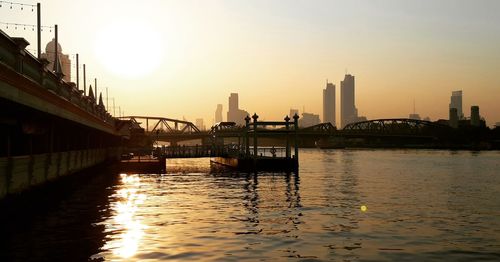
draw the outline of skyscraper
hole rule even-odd
[[[227,121],[230,122],[234,122],[239,125],[244,125],[245,123],[245,118],[248,114],[246,111],[239,109],[238,94],[236,93],[231,93],[229,99],[229,108],[227,114]]]
[[[355,106],[355,77],[349,74],[346,74],[344,79],[341,83],[341,127],[343,127],[350,123],[357,121],[357,110]]]
[[[223,122],[223,115],[222,117],[223,106],[222,104],[218,104],[215,112],[215,123]]]
[[[476,127],[480,126],[480,119],[479,106],[471,106],[471,111],[470,122],[472,126],[476,126]]]
[[[453,91],[450,99],[450,103],[449,108],[456,108],[457,110],[457,115],[459,120],[464,118],[464,116],[462,108],[462,90],[458,90],[460,91]]]
[[[205,130],[205,127],[204,122],[202,118],[199,118],[195,120],[195,126],[198,127],[199,130]]]
[[[453,107],[450,107],[449,112],[449,125],[453,128],[457,128],[458,126],[458,120],[457,109]]]
[[[336,126],[336,105],[335,98],[336,100],[335,93],[336,89],[334,84],[330,83],[327,82],[326,87],[323,91],[323,121],[324,123],[328,123],[328,122],[335,126]]]

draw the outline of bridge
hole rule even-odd
[[[215,137],[220,138],[241,138],[246,131],[246,127],[237,125],[235,122],[223,122],[217,123],[208,130],[201,130],[195,126],[192,122],[165,117],[149,116],[125,116],[118,119],[129,122],[132,129],[143,129],[145,135],[153,141],[169,142],[175,144],[182,141],[199,140],[206,144],[210,144]],[[304,139],[316,139],[326,137],[333,135],[337,132],[336,128],[330,123],[324,123],[313,126],[299,129],[298,134],[299,138]],[[282,139],[286,139],[286,133],[284,128],[272,128],[272,135],[267,135],[266,132],[261,132],[261,137],[270,136],[274,138]],[[258,129],[262,131],[269,130],[267,127],[275,127],[276,122],[268,122],[262,124]]]
[[[47,68],[48,61],[31,55],[26,49],[29,44],[24,38],[10,37],[0,30],[0,109],[0,168],[0,198],[21,193],[50,181],[105,162],[120,159],[121,137],[118,127],[120,121],[113,117],[105,108],[101,97],[92,91],[86,92],[78,88],[77,84],[63,80],[61,72]]]
[[[412,138],[431,138],[436,139],[445,135],[450,131],[450,126],[443,125],[428,121],[402,118],[397,118],[393,119],[377,119],[347,124],[341,131],[340,134],[346,137],[389,137]]]
[[[154,141],[171,142],[176,143],[182,141],[201,139],[205,139],[209,137],[209,131],[202,131],[191,122],[183,120],[174,119],[165,117],[145,116],[125,116],[123,117],[119,117],[120,120],[129,121],[132,129],[144,129],[144,134]]]

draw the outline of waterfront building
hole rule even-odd
[[[222,104],[218,104],[215,112],[215,123],[223,122],[223,117],[222,113],[223,109],[223,105]]]
[[[349,74],[346,74],[344,80],[340,83],[341,89],[341,127],[343,127],[350,123],[358,121],[358,114],[357,109],[355,106],[355,77]]]
[[[479,106],[471,106],[471,112],[470,123],[472,126],[476,126],[476,127],[480,126],[480,121]]]
[[[61,68],[61,70],[63,74],[63,80],[67,82],[71,82],[71,60],[69,59],[69,55],[63,54],[61,45],[58,42],[58,56]],[[46,45],[45,51],[46,52],[41,54],[41,58],[47,59],[49,62],[48,67],[51,71],[54,67],[55,57],[55,39],[51,39],[53,40],[51,41]]]
[[[247,111],[239,109],[239,102],[238,93],[231,93],[228,101],[229,107],[227,114],[227,121],[230,122],[234,122],[238,125],[245,125],[245,120],[244,120],[247,115],[249,115]]]
[[[327,82],[326,87],[323,91],[323,123],[330,123],[334,126],[336,126],[336,106],[335,85]]]
[[[315,125],[320,124],[320,118],[318,114],[308,113],[303,112],[305,113],[302,114],[302,118],[299,119],[299,126],[302,127],[307,127]]]
[[[463,119],[464,117],[462,106],[462,90],[458,90],[460,91],[453,91],[450,100],[449,108],[455,108],[457,109],[457,113],[458,119]]]

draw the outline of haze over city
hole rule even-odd
[[[263,118],[281,119],[291,107],[322,115],[321,93],[327,79],[338,86],[346,72],[356,76],[356,104],[360,114],[369,118],[407,117],[413,110],[414,99],[417,113],[432,119],[447,118],[450,93],[454,90],[464,90],[464,109],[478,104],[489,126],[500,120],[499,100],[500,33],[498,29],[500,1],[315,1],[252,1],[65,1],[50,0],[42,2],[43,25],[59,24],[59,39],[64,53],[72,55],[80,53],[81,63],[86,63],[89,78],[99,78],[101,87],[109,87],[110,97],[114,97],[126,114],[167,116],[187,119],[204,118],[206,124],[212,124],[217,103],[223,104],[226,112],[229,94],[236,91],[240,96],[240,107],[252,113],[257,111]],[[10,12],[0,9],[2,20],[35,25],[36,15],[29,10]],[[28,48],[36,49],[35,31],[2,27],[6,33],[26,37],[31,44]],[[52,39],[53,34],[44,30],[42,46]]]

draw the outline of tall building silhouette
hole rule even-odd
[[[319,115],[316,114],[303,112],[302,116],[303,117],[299,119],[299,123],[298,123],[300,127],[307,127],[315,125],[320,124],[320,119]]]
[[[71,80],[71,60],[70,60],[68,55],[62,53],[62,49],[60,44],[58,42],[58,55],[60,63],[62,73],[64,74],[63,78],[66,82],[70,82]],[[41,53],[41,57],[47,59],[49,62],[48,67],[51,71],[54,67],[55,57],[55,39],[52,39],[46,46],[45,53]]]
[[[234,122],[238,125],[244,125],[245,123],[245,118],[248,114],[249,113],[244,110],[239,109],[238,93],[231,93],[229,99],[229,108],[227,114],[227,121],[230,122]]]
[[[341,83],[341,123],[341,127],[343,127],[350,123],[358,121],[358,114],[357,109],[355,106],[355,77],[349,74],[346,74],[344,79]]]
[[[453,108],[457,109],[457,115],[459,120],[464,118],[464,116],[462,106],[462,90],[458,90],[460,91],[453,91],[450,100],[449,109]]]
[[[206,129],[204,123],[203,119],[201,118],[199,118],[195,120],[195,126],[200,130],[204,130]]]
[[[454,128],[457,128],[458,126],[458,120],[457,108],[451,107],[450,106],[449,113],[449,125]]]
[[[222,104],[218,104],[215,112],[215,121],[216,123],[223,122],[223,117],[222,113],[223,109],[223,105]]]
[[[335,93],[336,89],[334,84],[326,82],[326,87],[323,91],[323,121],[324,123],[328,123],[328,122],[335,126],[336,126],[336,98]]]
[[[480,119],[479,106],[471,106],[471,111],[470,122],[472,126],[480,126]]]

